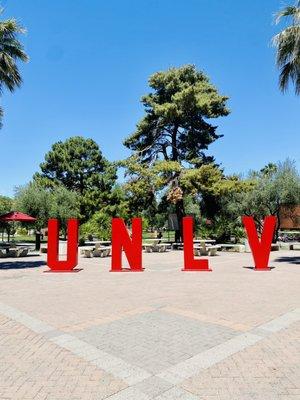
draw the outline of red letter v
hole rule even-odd
[[[246,231],[248,239],[255,265],[255,270],[270,270],[268,264],[271,248],[272,241],[277,220],[275,216],[269,216],[265,217],[261,240],[259,240],[257,232],[255,225],[254,218],[250,216],[243,216],[242,221]]]

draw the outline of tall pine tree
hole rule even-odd
[[[132,150],[139,163],[152,165],[158,160],[163,160],[167,163],[173,163],[192,166],[196,168],[204,164],[213,162],[214,158],[205,153],[209,145],[222,136],[216,132],[216,127],[206,120],[228,115],[229,111],[226,105],[227,97],[219,94],[217,90],[210,82],[208,77],[202,72],[197,70],[195,66],[187,65],[179,68],[172,68],[166,71],[158,72],[150,77],[149,82],[152,92],[142,97],[142,102],[145,109],[145,115],[137,125],[136,131],[124,141],[125,146]],[[179,240],[181,236],[181,222],[185,213],[182,192],[179,178],[180,172],[178,169],[170,172],[171,176],[168,182],[171,188],[168,198],[175,206],[179,229],[176,233],[176,239]]]

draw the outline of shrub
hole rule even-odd
[[[100,211],[94,214],[88,221],[80,226],[80,235],[85,238],[87,238],[95,236],[100,239],[107,240],[109,240],[111,236],[111,217],[110,217]]]

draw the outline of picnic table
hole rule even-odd
[[[216,240],[210,239],[194,239],[193,242],[196,245],[211,244],[211,245],[215,244]],[[183,242],[173,242],[172,244],[172,248],[175,249],[183,249]]]
[[[18,246],[14,243],[2,243],[4,244],[0,244],[0,258],[11,257],[23,257],[27,256],[30,248],[29,246]],[[4,252],[5,249],[5,254]]]
[[[241,244],[237,244],[231,243],[232,244],[225,243],[227,244],[220,244],[221,250],[222,251],[240,252],[244,252],[245,250],[245,245]]]
[[[97,241],[96,243],[95,241],[95,246],[86,246],[82,248],[81,249],[81,253],[84,257],[88,258],[95,257],[106,257],[110,255],[111,251],[111,246],[103,245],[105,246],[102,245],[103,241]],[[111,242],[105,241],[106,243],[110,243]]]
[[[193,248],[194,248],[194,254],[198,256],[202,256],[200,255],[207,256],[214,256],[218,253],[216,252],[222,247],[219,245],[215,245],[215,240],[198,240],[199,244],[195,244]]]
[[[111,245],[111,241],[107,240],[99,240],[95,241],[86,241],[85,244],[89,246],[95,246],[100,244],[101,245],[105,246],[109,246]]]
[[[171,246],[166,242],[169,242],[165,239],[161,238],[157,238],[155,239],[145,239],[153,243],[143,243],[142,245],[144,250],[149,253],[152,252],[166,252],[166,250]]]

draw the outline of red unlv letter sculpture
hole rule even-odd
[[[249,216],[243,216],[242,219],[248,238],[249,243],[252,253],[255,265],[254,270],[270,270],[270,267],[268,265],[272,242],[274,235],[275,228],[277,221],[276,216],[269,216],[265,217],[262,234],[261,235],[261,240],[259,240],[255,224],[253,217]]]
[[[48,222],[48,235],[47,258],[47,264],[52,272],[69,272],[74,270],[78,263],[78,219],[72,219],[68,220],[67,235],[68,239],[67,244],[67,260],[63,261],[58,261],[59,253],[59,225],[57,219],[50,219]]]
[[[141,218],[133,218],[132,223],[132,237],[130,237],[122,218],[112,218],[112,249],[111,272],[122,272],[126,271],[137,272],[143,271],[142,262],[142,222]],[[75,219],[68,220],[67,260],[59,260],[59,228],[57,219],[52,219],[48,221],[48,241],[47,264],[52,272],[66,272],[79,271],[74,269],[78,263],[78,221]],[[242,220],[247,234],[255,265],[254,269],[259,271],[270,270],[268,264],[275,227],[277,222],[276,217],[272,216],[265,217],[261,239],[259,240],[253,217],[243,216]],[[209,263],[207,259],[195,259],[193,245],[193,217],[183,217],[183,224],[184,254],[184,266],[183,271],[212,271],[209,267]],[[123,268],[122,259],[122,253],[123,249],[129,264],[129,268]]]
[[[129,271],[138,272],[143,271],[142,264],[142,222],[141,218],[133,218],[132,223],[132,238],[129,237],[129,234],[124,223],[123,219],[119,218],[112,218],[112,249],[111,272],[122,272]],[[131,269],[126,269],[122,267],[122,252],[123,248],[127,258],[130,268]]]

